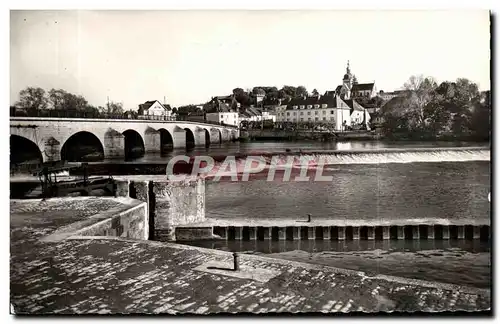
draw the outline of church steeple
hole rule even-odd
[[[352,77],[349,64],[349,60],[347,61],[346,74],[344,76],[343,80],[344,82],[348,81],[350,84]]]

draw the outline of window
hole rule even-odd
[[[287,116],[290,116],[290,112],[287,112]]]
[[[326,113],[326,111],[323,111],[323,115],[327,114]]]
[[[322,104],[322,108],[326,108],[329,106],[326,104]]]
[[[303,114],[303,112],[300,112],[301,117]]]
[[[330,113],[333,114],[334,114],[334,110],[331,110]]]
[[[319,104],[315,104],[314,107],[314,108],[318,108],[321,106]]]
[[[301,123],[303,120],[303,118],[300,118]]]
[[[323,121],[326,121],[326,117],[323,117]]]
[[[318,111],[315,111],[315,115],[318,115]]]
[[[309,111],[308,110],[307,115],[311,115],[311,112]]]
[[[313,119],[309,118],[308,117],[308,121],[311,121]]]
[[[299,106],[295,105],[294,104],[293,109],[298,109],[298,107]]]
[[[320,119],[317,117],[315,117],[315,121],[318,121]]]
[[[296,116],[296,112],[293,112],[293,116]]]
[[[312,105],[307,105],[307,108],[310,109],[312,108]]]
[[[300,109],[304,109],[306,107],[304,105],[300,105]]]
[[[333,121],[336,119],[333,117],[331,117],[330,120]]]

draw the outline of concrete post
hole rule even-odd
[[[323,240],[331,240],[331,238],[330,227],[328,226],[323,226]]]
[[[397,226],[397,238],[398,240],[402,240],[405,239],[404,230],[404,226]]]
[[[278,230],[278,236],[280,241],[282,240],[286,240],[286,228],[284,227],[279,227]]]
[[[300,228],[294,226],[293,228],[292,226],[293,232],[293,240],[299,240],[301,239],[300,232]]]
[[[459,225],[458,227],[457,225],[457,238],[460,239],[465,239],[465,227],[463,225]]]
[[[308,239],[311,240],[311,239],[314,240],[315,238],[315,227],[308,227]]]
[[[443,225],[445,226],[442,226],[443,231],[442,232],[442,239],[444,240],[448,240],[450,239],[450,235],[449,226]]]
[[[473,239],[480,239],[480,226],[473,226]]]
[[[375,232],[374,227],[370,226],[368,227],[367,228],[367,239],[370,240],[374,240],[375,238]]]
[[[412,239],[414,240],[418,240],[419,238],[419,226],[417,225],[413,226],[412,227]]]
[[[271,228],[267,227],[263,227],[263,236],[264,240],[271,240],[272,238],[272,233]]]
[[[388,226],[383,226],[382,231],[383,229],[383,240],[389,240],[390,238],[390,227]]]
[[[359,240],[360,238],[360,227],[356,226],[354,226],[352,227],[353,231],[353,240]]]
[[[256,240],[257,238],[257,231],[256,227],[248,227],[249,235],[249,240]]]
[[[242,227],[234,227],[235,231],[235,240],[242,240],[243,238]]]
[[[428,233],[427,237],[430,241],[431,240],[435,238],[435,227],[432,225],[430,225],[426,228],[428,228],[427,235]]]
[[[338,240],[344,240],[346,239],[345,234],[345,227],[341,226],[339,226],[338,229]]]

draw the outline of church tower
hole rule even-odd
[[[353,78],[350,70],[349,61],[347,62],[346,73],[343,79],[343,84],[341,92],[341,98],[344,99],[350,99],[352,86],[353,84]]]

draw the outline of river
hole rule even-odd
[[[266,181],[266,176],[256,177],[249,181],[208,181],[206,188],[206,217],[228,219],[236,218],[243,219],[305,219],[308,213],[315,219],[396,220],[410,219],[415,220],[443,219],[448,220],[490,220],[490,208],[487,195],[491,191],[490,161],[467,160],[466,151],[460,156],[455,155],[442,162],[418,162],[419,156],[413,156],[410,163],[335,164],[326,166],[324,173],[333,176],[332,181],[320,182],[312,180],[303,182],[281,181],[278,175],[274,181]],[[194,245],[224,250],[263,254],[272,257],[364,271],[370,274],[377,273],[485,288],[490,286],[491,259],[489,242],[437,241],[421,240],[415,242],[393,241],[378,242],[356,241],[345,242],[325,241],[278,242],[270,241],[244,242],[208,241],[187,243]],[[282,152],[286,150],[336,150],[350,152],[368,150],[400,149],[410,152],[417,148],[439,148],[479,146],[471,143],[438,143],[416,142],[412,143],[370,142],[328,143],[278,143],[253,142],[229,144],[225,147],[209,148],[208,153],[213,155],[235,153],[270,152]],[[204,154],[206,149],[199,149],[188,155]],[[429,156],[421,156],[425,161]]]

